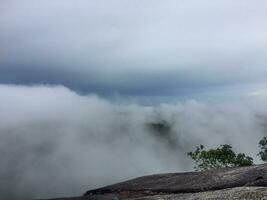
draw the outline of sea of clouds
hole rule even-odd
[[[225,143],[232,144],[235,151],[244,152],[255,158],[255,162],[260,162],[257,157],[259,139],[266,135],[267,123],[267,104],[264,98],[260,98],[256,95],[243,101],[234,102],[210,103],[191,100],[180,102],[148,106],[132,103],[120,103],[102,98],[94,94],[86,95],[81,95],[61,86],[26,86],[0,85],[0,153],[1,157],[0,174],[0,193],[1,199],[20,199],[43,198],[80,195],[87,190],[146,174],[187,171],[193,169],[193,163],[185,153],[192,150],[199,144],[203,144],[209,147],[215,147]],[[159,123],[166,125],[166,131],[155,133],[157,130],[154,125]]]

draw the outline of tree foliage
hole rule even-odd
[[[197,146],[196,150],[193,152],[188,152],[188,156],[189,156],[194,160],[196,164],[195,168],[198,172],[199,171],[217,168],[231,167],[240,166],[248,166],[253,165],[253,158],[247,156],[243,153],[239,153],[237,154],[232,150],[232,146],[227,144],[225,144],[215,149],[206,150],[204,146],[203,145]]]
[[[263,161],[267,161],[267,138],[265,137],[263,138],[259,141],[259,144],[260,150],[259,154],[258,154]]]

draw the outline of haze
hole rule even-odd
[[[47,0],[43,1],[25,0],[0,0],[0,152],[1,156],[0,179],[0,196],[4,199],[30,199],[80,195],[86,190],[145,174],[192,170],[193,164],[185,154],[200,144],[212,147],[226,143],[233,145],[235,150],[251,155],[258,164],[257,147],[259,139],[266,135],[267,99],[267,28],[267,1],[227,0],[212,1],[180,0],[161,1],[157,0],[93,0],[89,1],[75,0]],[[149,126],[156,123],[168,124],[168,134],[159,137],[157,131]]]

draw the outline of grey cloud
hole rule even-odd
[[[100,91],[137,94],[141,89],[145,93],[163,93],[167,90],[185,88],[190,92],[194,92],[194,88],[198,87],[202,90],[208,86],[219,85],[233,85],[245,83],[266,82],[266,36],[265,23],[267,16],[265,10],[266,2],[236,1],[218,1],[214,2],[206,1],[169,1],[165,2],[157,1],[122,1],[118,0],[106,1],[38,1],[27,0],[22,2],[14,0],[2,3],[0,23],[1,27],[0,38],[1,45],[0,50],[0,71],[2,83],[11,83],[16,81],[8,76],[11,72],[18,82],[27,84],[27,80],[36,77],[35,83],[54,83],[63,84],[71,88],[92,91],[96,92]],[[66,81],[64,76],[72,77],[71,81]],[[10,71],[4,70],[8,67]],[[22,72],[27,70],[27,74]]]
[[[254,157],[257,153],[257,141],[266,134],[266,117],[267,111],[266,96],[259,96],[247,97],[246,101],[233,103],[208,104],[194,100],[172,104],[163,104],[156,106],[144,106],[133,104],[111,102],[94,95],[82,96],[62,86],[34,86],[30,87],[9,85],[0,85],[0,152],[1,156],[0,177],[1,184],[0,195],[6,199],[24,199],[79,195],[88,189],[147,174],[176,171],[182,171],[192,169],[192,163],[185,154],[199,144],[204,144],[211,148],[220,144],[227,143],[232,144],[237,151],[244,152]],[[156,123],[166,123],[169,127],[163,132],[158,132]]]

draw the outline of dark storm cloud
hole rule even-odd
[[[13,0],[9,1],[2,1],[0,16],[0,82],[28,84],[36,83],[61,84],[76,90],[86,92],[129,94],[135,95],[152,94],[183,94],[198,91],[208,90],[214,86],[234,85],[246,83],[265,82],[267,71],[266,49],[267,45],[266,34],[266,25],[267,15],[265,11],[266,2],[236,1],[186,1],[123,1],[119,0],[105,1],[74,1],[70,0],[62,1],[38,1],[28,0],[22,1]]]

